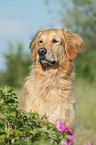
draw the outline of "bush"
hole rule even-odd
[[[13,93],[13,89],[9,87],[4,87],[6,88],[0,89],[0,144],[3,145],[12,145],[10,144],[19,145],[40,145],[46,144],[47,145],[60,144],[60,143],[62,140],[67,139],[68,141],[68,137],[66,134],[66,132],[63,132],[63,133],[56,130],[56,125],[48,122],[46,116],[41,117],[36,113],[28,113],[18,109],[19,105],[18,104],[17,98],[15,93]]]

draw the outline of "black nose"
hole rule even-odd
[[[44,56],[47,52],[47,49],[44,47],[38,49],[38,53],[40,56]]]

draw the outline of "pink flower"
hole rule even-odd
[[[64,123],[63,123],[59,120],[57,120],[56,123],[56,127],[58,131],[63,132],[65,131],[66,133],[72,135],[72,130],[70,128],[66,127]]]
[[[61,144],[62,145],[68,145],[66,141],[62,141]]]
[[[67,140],[66,141],[68,145],[72,145],[74,140],[74,136],[72,135],[68,135],[69,139]]]
[[[63,123],[59,120],[57,120],[56,123],[56,129],[61,132],[64,132],[65,128],[65,124]]]
[[[61,145],[72,145],[74,140],[74,136],[72,134],[72,130],[70,128],[66,127],[64,123],[63,123],[59,120],[57,120],[56,123],[56,129],[61,132],[66,132],[66,134],[67,134],[69,139],[65,140],[67,141],[63,141],[62,140]]]
[[[84,145],[92,145],[92,143],[88,142]]]
[[[61,145],[72,145],[74,140],[74,137],[72,135],[68,135],[69,139],[65,141],[63,141],[62,140]]]
[[[65,126],[64,129],[65,132],[66,130],[66,133],[72,135],[72,130],[69,128]]]

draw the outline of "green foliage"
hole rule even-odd
[[[40,145],[47,144],[49,145],[58,144],[66,137],[65,134],[57,131],[55,125],[48,122],[46,116],[41,117],[36,113],[27,113],[18,109],[19,105],[18,104],[17,98],[15,93],[11,92],[13,91],[13,89],[9,87],[5,87],[4,89],[0,89],[0,144],[3,145],[7,144],[21,145]]]
[[[69,23],[69,25],[72,31],[78,34],[83,38],[84,42],[84,47],[79,54],[75,61],[78,76],[82,77],[83,79],[86,78],[90,81],[96,81],[96,72],[95,68],[96,60],[95,54],[96,56],[96,7],[95,9],[96,1],[94,0],[89,0],[83,1],[77,0],[79,1],[73,0],[73,8],[70,10],[69,15],[70,20],[73,20],[73,23]]]
[[[27,54],[29,53],[24,53],[23,47],[21,43],[18,43],[16,50],[16,52],[12,51],[14,50],[15,50],[15,49],[10,41],[9,45],[8,52],[6,52],[5,56],[4,54],[6,61],[6,68],[7,66],[6,70],[0,73],[0,86],[4,86],[5,84],[15,87],[21,87],[23,83],[24,80],[28,74],[29,70],[29,66],[32,64],[31,55]]]

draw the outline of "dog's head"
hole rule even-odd
[[[63,30],[54,29],[50,29],[48,30],[42,30],[37,33],[35,37],[30,44],[30,46],[32,54],[32,58],[34,61],[37,60],[43,65],[48,65],[52,66],[58,63],[63,60],[66,55],[70,60],[74,59],[77,54],[77,53],[82,45],[83,45],[83,42],[80,36],[69,31]]]

